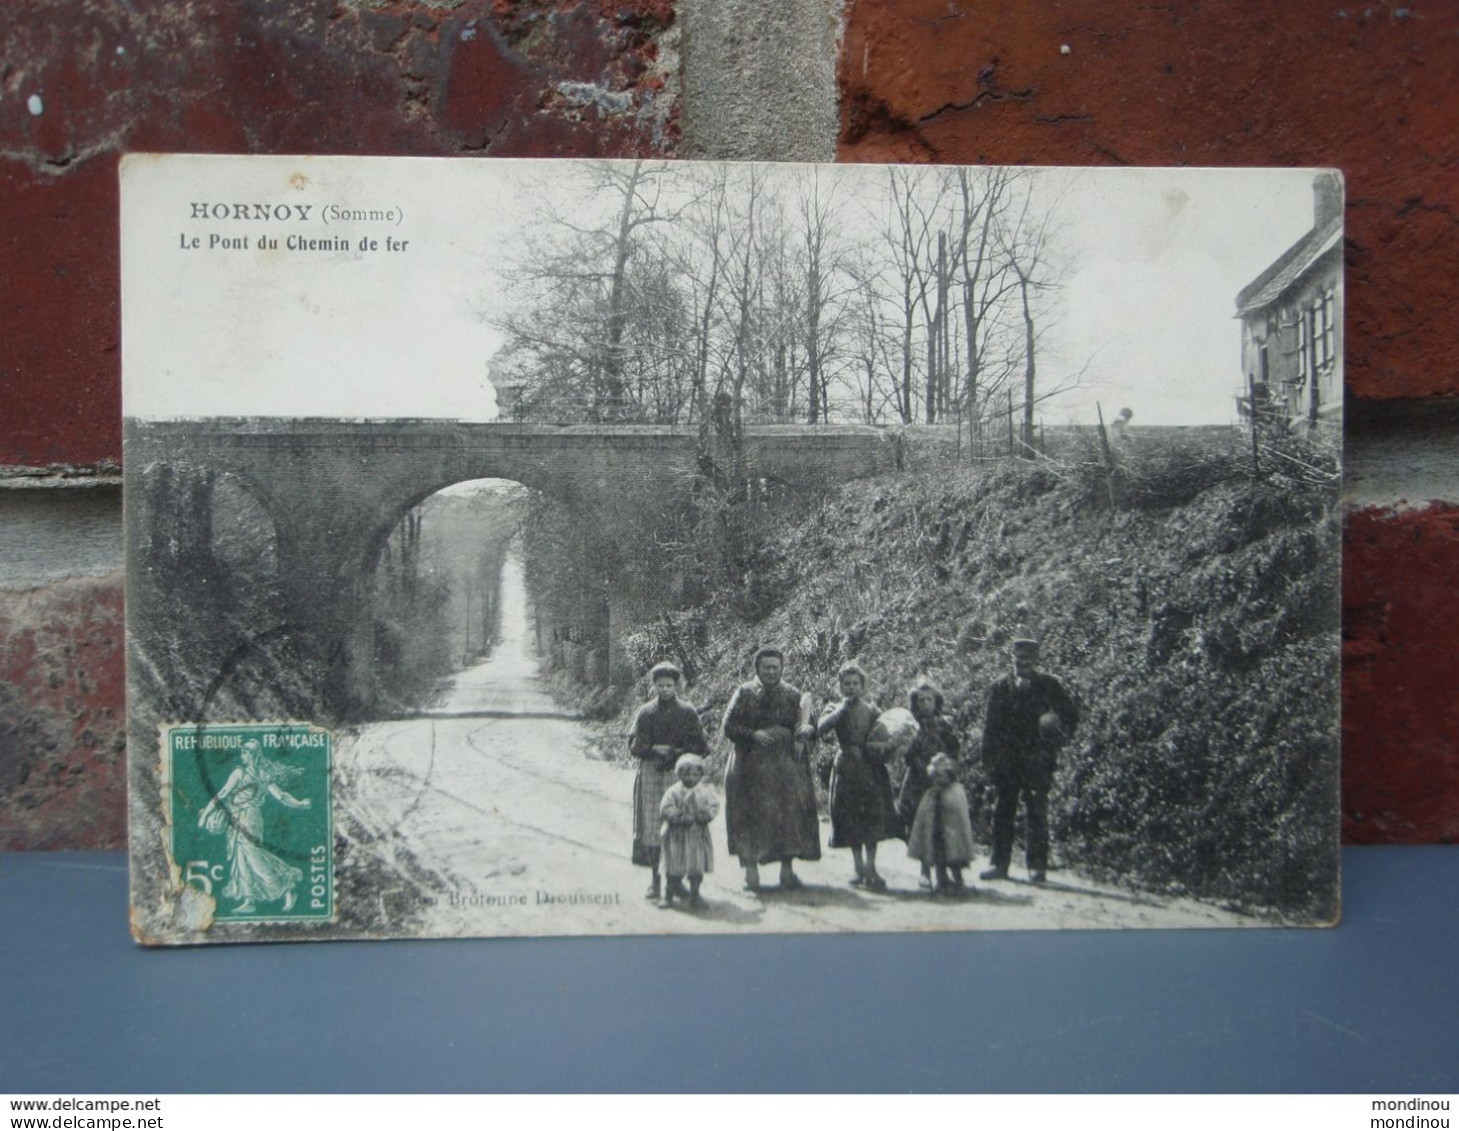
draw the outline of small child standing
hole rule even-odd
[[[935,869],[936,881],[931,894],[962,895],[966,890],[962,876],[963,869],[971,863],[974,853],[969,807],[965,791],[957,779],[957,763],[945,753],[938,753],[928,764],[929,786],[919,802],[908,838],[908,855]]]
[[[674,769],[679,781],[665,792],[659,809],[663,822],[661,831],[662,865],[666,880],[659,908],[670,908],[676,896],[695,910],[708,906],[699,893],[703,876],[713,870],[713,850],[709,824],[718,813],[719,802],[705,782],[705,760],[696,754],[684,754],[676,762]],[[687,876],[690,890],[686,894],[681,882]]]

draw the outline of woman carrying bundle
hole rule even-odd
[[[850,847],[856,873],[849,883],[875,891],[885,891],[886,883],[875,868],[878,842],[897,837],[900,832],[883,751],[869,746],[867,739],[881,712],[865,699],[867,680],[864,670],[850,662],[837,673],[842,700],[825,708],[817,726],[818,735],[835,733],[839,747],[833,766],[830,785],[831,847]]]

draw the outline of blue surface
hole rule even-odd
[[[121,854],[10,854],[0,862],[0,1092],[874,1090],[1459,1092],[1459,848],[1346,849],[1344,924],[1336,930],[1178,931],[340,943],[145,950],[128,937],[125,859]]]

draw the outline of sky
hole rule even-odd
[[[481,159],[170,156],[126,157],[122,172],[123,413],[154,418],[242,415],[491,419],[497,414],[489,361],[503,340],[490,321],[511,299],[501,276],[546,202],[570,216],[590,218],[599,212],[567,163]],[[1059,204],[1060,309],[1044,326],[1039,369],[1048,380],[1079,379],[1079,386],[1041,407],[1048,423],[1088,423],[1129,406],[1136,424],[1225,423],[1242,381],[1234,294],[1312,226],[1312,170],[1041,170],[1038,191]],[[852,196],[886,176],[877,166],[824,167]],[[347,250],[288,250],[288,238],[345,241]],[[391,216],[387,219],[342,218],[329,208]],[[846,228],[851,237],[873,239],[869,222]]]
[[[1313,220],[1312,170],[1169,170],[1136,175],[1080,174],[1067,197],[1078,217],[1067,235],[1070,266],[1062,293],[1062,310],[1050,332],[1049,348],[1062,372],[1077,373],[1087,365],[1080,387],[1047,407],[1048,419],[1093,422],[1095,402],[1101,403],[1107,421],[1124,406],[1134,410],[1133,424],[1224,423],[1234,418],[1233,399],[1241,390],[1240,323],[1235,317],[1235,294],[1311,228]]]

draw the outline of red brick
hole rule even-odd
[[[1241,165],[1246,164],[1340,166],[1348,177],[1347,377],[1354,395],[1373,398],[1459,395],[1459,339],[1452,311],[1459,308],[1454,164],[1459,157],[1459,132],[1453,128],[1453,92],[1459,85],[1459,8],[1440,4],[1393,5],[1304,0],[1278,5],[1252,0],[1215,4],[1186,0],[1152,4],[1059,0],[1030,4],[968,0],[852,0],[841,59],[842,159],[1071,164]]]
[[[20,593],[0,593],[0,849],[119,849],[126,844],[124,690],[124,641],[120,579],[73,581]]]
[[[115,169],[112,161],[93,160],[66,174],[62,188],[52,177],[13,163],[0,163],[0,207],[7,215],[0,227],[0,301],[0,385],[5,406],[0,418],[0,463],[26,466],[95,465],[120,459],[119,335],[116,297],[118,270]]]
[[[1368,509],[1349,514],[1345,533],[1344,584],[1343,788],[1344,838],[1351,843],[1451,842],[1459,838],[1459,702],[1452,691],[1459,681],[1459,607],[1454,598],[1454,579],[1459,576],[1459,507],[1436,504],[1425,509],[1398,513]]]

